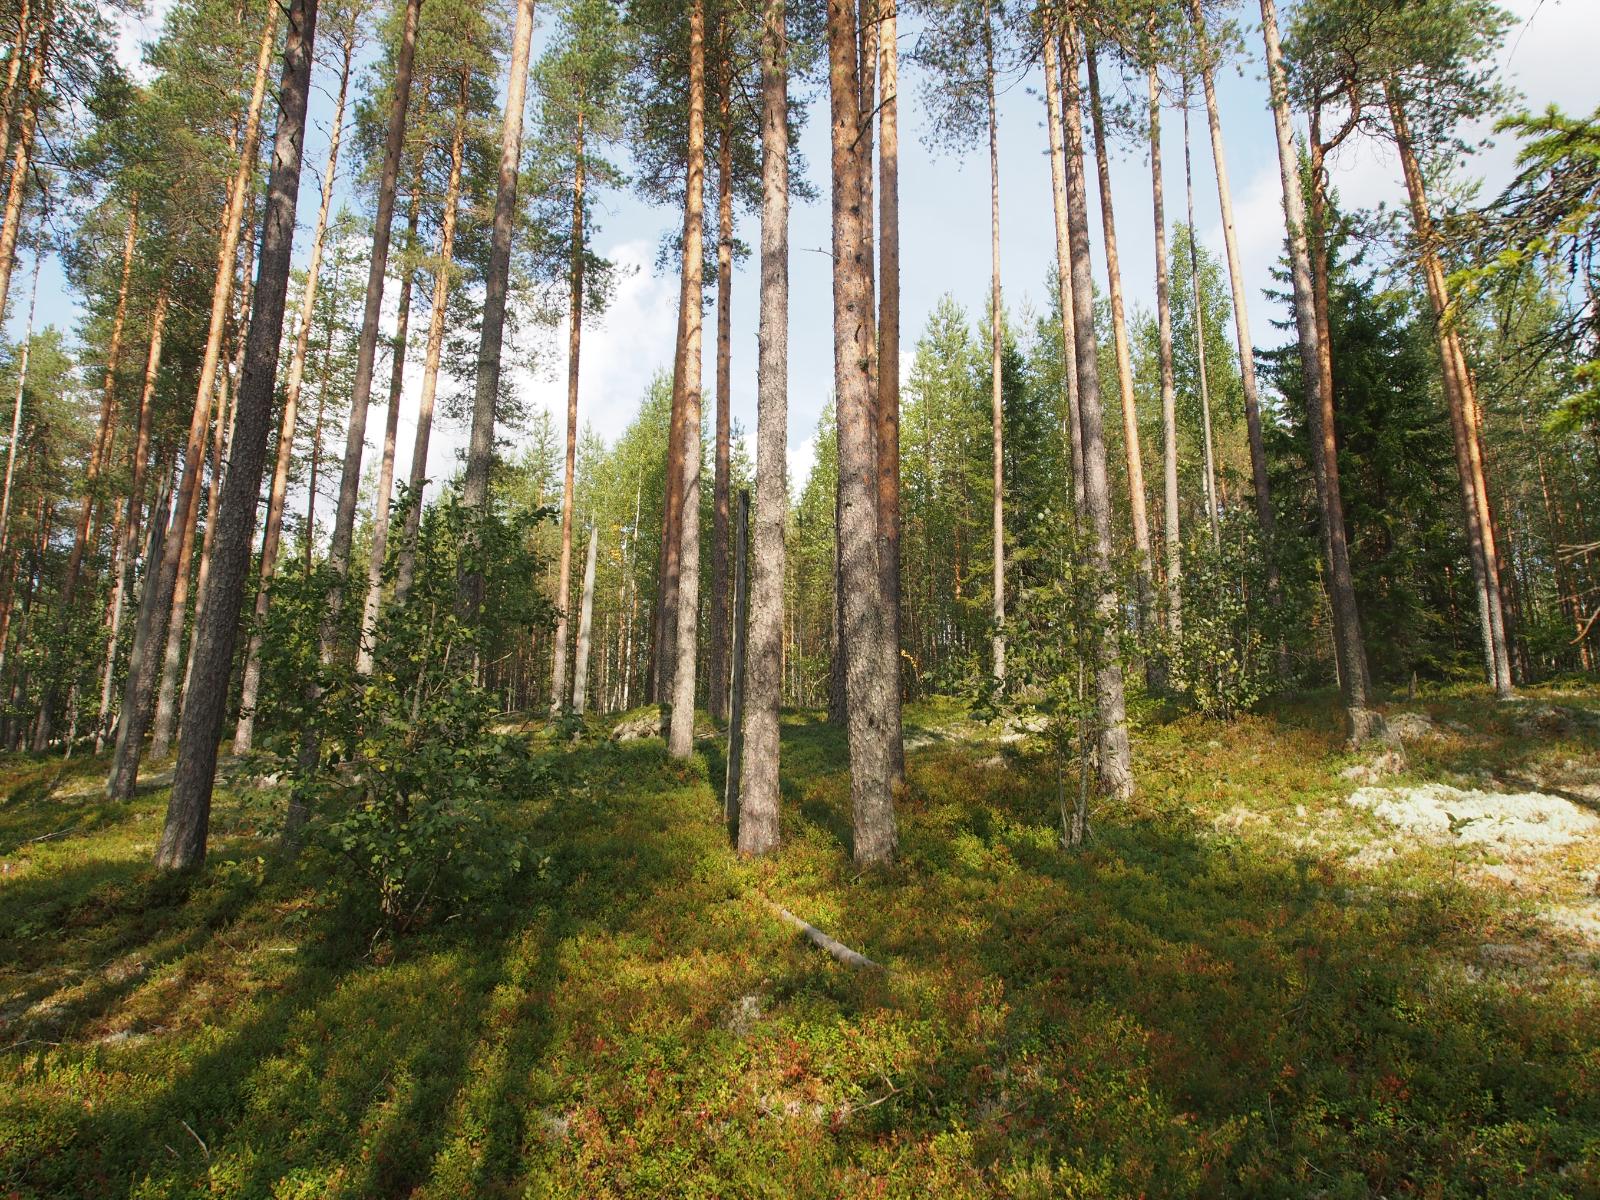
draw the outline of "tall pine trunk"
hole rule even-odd
[[[1167,632],[1175,640],[1181,631],[1182,597],[1182,558],[1179,504],[1175,385],[1160,126],[1160,83],[1154,57],[1147,66],[1149,136],[1154,222],[1154,240],[1161,405],[1163,436],[1164,526],[1164,553]],[[1155,54],[1153,36],[1148,53]]]
[[[1103,233],[1107,259],[1108,293],[1121,405],[1133,538],[1138,559],[1138,612],[1141,628],[1149,628],[1153,600],[1152,559],[1137,408],[1118,251],[1106,129],[1094,45],[1086,44],[1086,60]]]
[[[784,532],[788,500],[786,474],[788,289],[788,57],[784,0],[763,0],[761,40],[762,104],[761,116],[762,182],[756,493],[752,576],[745,679],[745,704],[738,837],[740,853],[759,856],[776,848],[779,842],[779,714],[782,692],[785,555]]]
[[[1233,312],[1250,453],[1255,507],[1262,538],[1267,548],[1267,577],[1269,594],[1276,597],[1280,591],[1279,570],[1274,550],[1275,522],[1270,496],[1260,412],[1259,392],[1249,323],[1247,289],[1241,264],[1214,79],[1215,65],[1199,0],[1190,0],[1190,14],[1198,42],[1201,76],[1207,112],[1223,234],[1232,295]]]
[[[301,393],[335,183],[358,24],[350,22],[341,47],[341,66],[317,218],[314,228],[285,393],[259,564],[259,578],[243,675],[240,708],[233,741],[234,754],[246,754],[252,749],[256,706],[259,692],[264,626],[271,602],[271,588],[276,572]]]
[[[707,645],[708,709],[714,719],[722,720],[727,713],[728,682],[730,502],[731,372],[731,307],[733,226],[732,205],[732,119],[731,110],[732,64],[724,17],[718,41],[718,201],[716,375],[717,394],[714,449],[712,570]]]
[[[154,395],[164,347],[164,333],[169,303],[169,288],[163,285],[157,294],[152,312],[148,349],[139,405],[126,514],[120,542],[115,545],[110,569],[114,582],[109,607],[108,629],[102,673],[99,712],[95,740],[95,754],[102,753],[110,725],[116,662],[120,632],[135,565],[135,555],[139,542],[141,509],[151,434]]]
[[[184,706],[172,793],[155,861],[165,870],[193,869],[204,861],[214,776],[234,650],[250,564],[250,554],[270,423],[291,265],[297,199],[314,42],[317,0],[291,0],[278,101],[279,110],[256,287],[237,402],[238,414],[228,468],[218,508],[210,594],[195,632],[190,702]]]
[[[879,256],[877,412],[877,509],[880,577],[886,637],[895,661],[890,701],[891,777],[896,786],[904,780],[905,766],[901,719],[901,613],[899,408],[900,404],[900,243],[899,232],[897,0],[879,0],[879,226],[877,243]]]
[[[1063,384],[1067,402],[1067,440],[1070,447],[1074,514],[1081,514],[1084,506],[1083,465],[1076,356],[1076,344],[1067,199],[1061,79],[1065,64],[1059,61],[1060,32],[1054,19],[1047,16],[1043,42],[1046,111],[1050,151],[1058,294],[1062,335]]]
[[[120,281],[108,344],[97,437],[93,446],[87,469],[85,489],[62,591],[62,605],[67,608],[72,602],[88,543],[97,482],[113,448],[116,417],[116,383],[138,227],[138,197],[136,192],[130,201],[127,228],[124,241]]]
[[[164,540],[161,561],[146,572],[143,588],[153,589],[151,618],[137,629],[125,686],[117,739],[106,787],[107,798],[124,801],[132,796],[159,671],[162,666],[179,574],[187,571],[183,531],[193,524],[208,425],[229,311],[246,197],[255,170],[261,111],[276,34],[279,5],[271,3],[260,43],[252,92],[246,114],[239,160],[225,202],[208,329],[184,453],[182,483],[176,486],[173,533]]]
[[[1065,61],[1071,70],[1064,82],[1067,190],[1080,411],[1085,471],[1085,505],[1093,538],[1097,583],[1094,675],[1096,691],[1099,781],[1105,792],[1120,799],[1130,797],[1133,787],[1120,646],[1120,616],[1112,566],[1111,505],[1108,482],[1093,302],[1093,291],[1078,64],[1080,51],[1072,18],[1068,18]]]
[[[348,412],[346,445],[327,560],[329,587],[319,638],[319,659],[325,667],[334,661],[341,612],[347,588],[347,576],[357,510],[370,395],[380,329],[398,177],[409,111],[418,23],[422,0],[406,0],[400,41],[395,60],[393,90],[383,146],[362,323],[358,336],[356,361]],[[308,730],[302,749],[302,767],[315,760],[316,735]],[[310,699],[315,699],[316,684],[312,682]],[[299,808],[291,808],[292,818],[298,819]]]
[[[513,227],[515,219],[529,56],[534,24],[534,0],[518,0],[503,120],[489,255],[485,273],[485,291],[471,425],[463,488],[463,503],[470,511],[487,506],[494,441],[495,409],[499,392]],[[463,580],[463,600],[476,604],[477,580]]]
[[[1003,338],[1004,326],[1001,277],[999,167],[992,14],[986,0],[983,11],[984,80],[987,115],[990,176],[991,255],[990,338],[992,453],[992,540],[992,673],[997,684],[1004,684],[1006,674],[1005,605],[1004,442]]]
[[[868,367],[871,355],[871,263],[866,254],[868,219],[863,207],[862,120],[857,65],[857,14],[855,0],[827,0],[827,30],[830,86],[835,389],[838,432],[839,546],[845,653],[845,680],[855,860],[864,865],[887,862],[894,856],[897,844],[889,751],[893,662],[884,633],[877,552],[875,407]]]
[[[1393,83],[1386,86],[1386,97],[1405,179],[1422,270],[1434,318],[1462,494],[1464,515],[1478,586],[1490,685],[1502,699],[1513,695],[1514,687],[1503,603],[1499,555],[1478,430],[1479,418],[1474,384],[1463,353],[1458,332],[1451,323],[1451,303],[1421,169],[1413,144],[1405,107]]]
[[[585,169],[583,113],[580,108],[577,119],[573,176],[569,278],[569,330],[565,456],[557,591],[556,596],[557,619],[553,655],[551,706],[555,712],[565,705],[568,628],[578,414],[581,338],[584,298],[585,234]]]
[[[1322,382],[1323,360],[1317,323],[1302,181],[1290,117],[1287,82],[1278,31],[1275,0],[1260,0],[1265,45],[1290,254],[1295,314],[1311,443],[1311,456],[1328,559],[1335,644],[1348,739],[1356,746],[1383,732],[1383,718],[1370,708],[1365,652],[1355,600],[1344,527],[1332,414]]]
[[[382,591],[382,575],[387,556],[399,421],[409,340],[409,325],[415,279],[409,255],[414,253],[420,219],[420,195],[423,184],[420,165],[414,178],[408,217],[404,275],[402,279],[391,356],[391,377],[377,488],[373,503],[373,527],[356,660],[357,674],[368,676],[373,668],[376,634]]]
[[[32,159],[52,27],[52,14],[47,0],[40,14],[37,44],[28,63],[29,72],[22,98],[22,108],[18,119],[12,168],[3,217],[0,221],[0,313],[4,313],[9,297],[9,286],[15,262]],[[18,38],[25,44],[27,35],[25,21]]]
[[[409,593],[413,581],[423,493],[427,480],[427,462],[448,305],[461,186],[470,74],[465,72],[461,75],[437,258],[414,445],[411,459],[404,529],[396,568],[395,601],[401,604]]]
[[[679,318],[683,351],[682,390],[682,476],[677,609],[668,750],[674,757],[687,758],[693,749],[698,631],[701,464],[701,355],[703,275],[703,207],[705,172],[705,51],[704,0],[691,0],[689,19],[689,80],[685,218],[683,232],[683,260]]]

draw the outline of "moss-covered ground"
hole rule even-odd
[[[1365,867],[1351,848],[1382,833],[1342,802],[1351,789],[1326,696],[1221,724],[1146,714],[1136,735],[1137,797],[1095,809],[1093,840],[1077,853],[1058,849],[1055,769],[1025,743],[987,740],[949,704],[915,708],[898,865],[863,875],[851,864],[845,742],[814,713],[785,716],[783,851],[766,862],[740,862],[718,820],[723,751],[710,739],[690,765],[670,761],[658,740],[611,743],[600,727],[569,748],[533,736],[546,771],[505,809],[536,850],[507,897],[401,939],[382,939],[326,886],[331,861],[313,852],[287,864],[272,849],[284,797],[240,777],[219,791],[206,870],[174,881],[148,865],[167,796],[158,785],[119,805],[99,797],[103,761],[12,758],[0,767],[0,1197],[66,1197],[1591,1196],[1600,1195],[1600,956],[1540,916],[1552,890],[1579,888],[1584,864],[1531,891],[1499,886],[1476,870],[1482,852],[1421,842]],[[1542,778],[1559,764],[1600,764],[1593,724],[1532,728],[1515,707],[1465,693],[1420,703],[1448,733],[1411,747],[1409,779]],[[882,975],[841,966],[773,918],[769,898],[888,966]],[[1593,713],[1594,694],[1557,701]]]

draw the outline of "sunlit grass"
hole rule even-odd
[[[1376,871],[1352,867],[1343,838],[1361,835],[1326,702],[1274,709],[1231,724],[1150,718],[1135,739],[1140,791],[1128,805],[1097,807],[1089,847],[1071,855],[1056,848],[1055,771],[1027,747],[980,741],[959,706],[945,701],[907,711],[908,728],[951,731],[911,753],[897,865],[865,876],[850,863],[846,741],[814,714],[785,714],[783,852],[756,864],[732,856],[720,822],[721,746],[689,765],[670,762],[658,742],[536,741],[549,768],[531,795],[504,797],[506,813],[537,850],[509,899],[392,943],[326,888],[331,861],[313,852],[288,865],[272,848],[283,796],[237,781],[219,794],[208,869],[193,880],[162,880],[148,866],[167,794],[158,788],[111,806],[94,785],[103,763],[11,759],[0,774],[0,1195],[57,1196],[1327,1196],[1575,1196],[1600,1194],[1600,1017],[1594,962],[1542,935],[1527,903],[1457,877],[1445,848],[1420,846]],[[1469,729],[1411,748],[1411,778],[1536,771],[1545,760],[1597,754],[1591,734],[1522,737],[1514,708],[1471,693],[1415,704]],[[889,967],[863,976],[813,949],[771,916],[770,897]],[[1536,945],[1536,959],[1489,963],[1482,946]]]

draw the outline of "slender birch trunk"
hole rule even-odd
[[[243,675],[240,708],[233,741],[233,752],[238,756],[252,750],[257,701],[259,693],[264,626],[270,607],[272,582],[275,578],[297,425],[299,400],[302,388],[338,164],[358,24],[352,21],[347,27],[341,50],[340,74],[322,184],[318,214],[314,228],[286,386],[259,564],[259,577]],[[315,481],[314,473],[310,486],[314,504]],[[311,529],[308,516],[308,547]]]
[[[179,574],[188,572],[184,530],[192,527],[197,503],[204,444],[221,356],[225,324],[229,314],[240,234],[250,180],[254,177],[262,107],[280,8],[275,2],[268,6],[236,173],[230,185],[225,205],[207,338],[184,453],[183,482],[175,492],[174,535],[165,539],[159,568],[147,571],[143,587],[155,589],[155,608],[145,638],[136,637],[126,683],[117,740],[106,795],[116,801],[132,797],[150,714],[149,707],[163,661]]]
[[[172,793],[155,861],[161,870],[191,870],[204,862],[214,776],[240,615],[243,607],[285,315],[318,0],[290,0],[279,107],[257,279],[258,294],[251,313],[238,396],[238,415],[224,486],[219,501],[210,595],[195,630],[191,702],[184,706]]]
[[[462,73],[451,150],[449,175],[445,195],[420,396],[415,440],[412,453],[405,520],[396,573],[395,603],[403,603],[412,586],[424,488],[427,481],[427,462],[447,312],[460,196],[470,79],[469,73]]]
[[[779,710],[782,696],[784,599],[786,564],[784,536],[788,499],[786,473],[788,287],[788,58],[784,0],[763,0],[761,40],[761,114],[762,182],[756,491],[753,567],[745,676],[745,705],[738,836],[739,853],[760,856],[779,845]]]
[[[864,866],[892,860],[897,844],[889,750],[893,661],[883,632],[875,498],[876,433],[869,373],[871,264],[865,253],[868,220],[863,205],[862,121],[857,65],[857,14],[855,0],[828,0],[827,25],[830,88],[835,382],[839,449],[840,568],[844,612],[845,674],[855,860]]]
[[[703,207],[705,176],[705,53],[704,0],[691,0],[689,19],[689,94],[686,191],[680,319],[683,349],[683,464],[676,639],[668,749],[675,758],[689,758],[693,747],[698,636],[701,466],[701,355],[703,276]]]
[[[1346,546],[1331,406],[1326,406],[1321,376],[1323,369],[1298,156],[1290,119],[1287,83],[1278,32],[1275,0],[1260,0],[1264,37],[1290,253],[1295,313],[1312,446],[1311,455],[1330,567],[1330,589],[1340,681],[1349,741],[1356,746],[1384,732],[1382,717],[1370,708],[1365,656]]]
[[[1070,73],[1064,80],[1067,190],[1081,423],[1083,428],[1086,509],[1094,539],[1094,560],[1099,578],[1096,611],[1099,626],[1094,669],[1098,723],[1098,770],[1100,784],[1107,794],[1123,799],[1132,795],[1133,782],[1120,651],[1120,618],[1112,565],[1111,501],[1109,492],[1093,306],[1093,290],[1078,63],[1080,45],[1071,17],[1067,18],[1065,63],[1070,63]]]
[[[556,599],[557,617],[553,654],[551,701],[552,713],[566,705],[566,677],[575,476],[580,372],[580,358],[584,297],[585,233],[585,153],[583,112],[580,107],[577,119],[574,155],[569,272],[569,325],[566,434],[559,561]]]
[[[1194,194],[1188,101],[1188,90],[1186,85],[1183,119],[1187,218],[1198,392],[1201,406],[1204,492],[1210,529],[1214,550],[1220,551],[1221,541],[1219,507],[1205,340],[1203,297],[1200,278],[1194,206]]]
[[[591,645],[598,536],[598,526],[591,526],[582,586],[582,593],[574,664],[573,709],[579,716],[586,712],[588,669]]]

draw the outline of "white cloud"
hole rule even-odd
[[[816,462],[816,436],[812,433],[796,443],[791,439],[787,448],[787,462],[788,484],[792,494],[797,493],[807,480]]]

